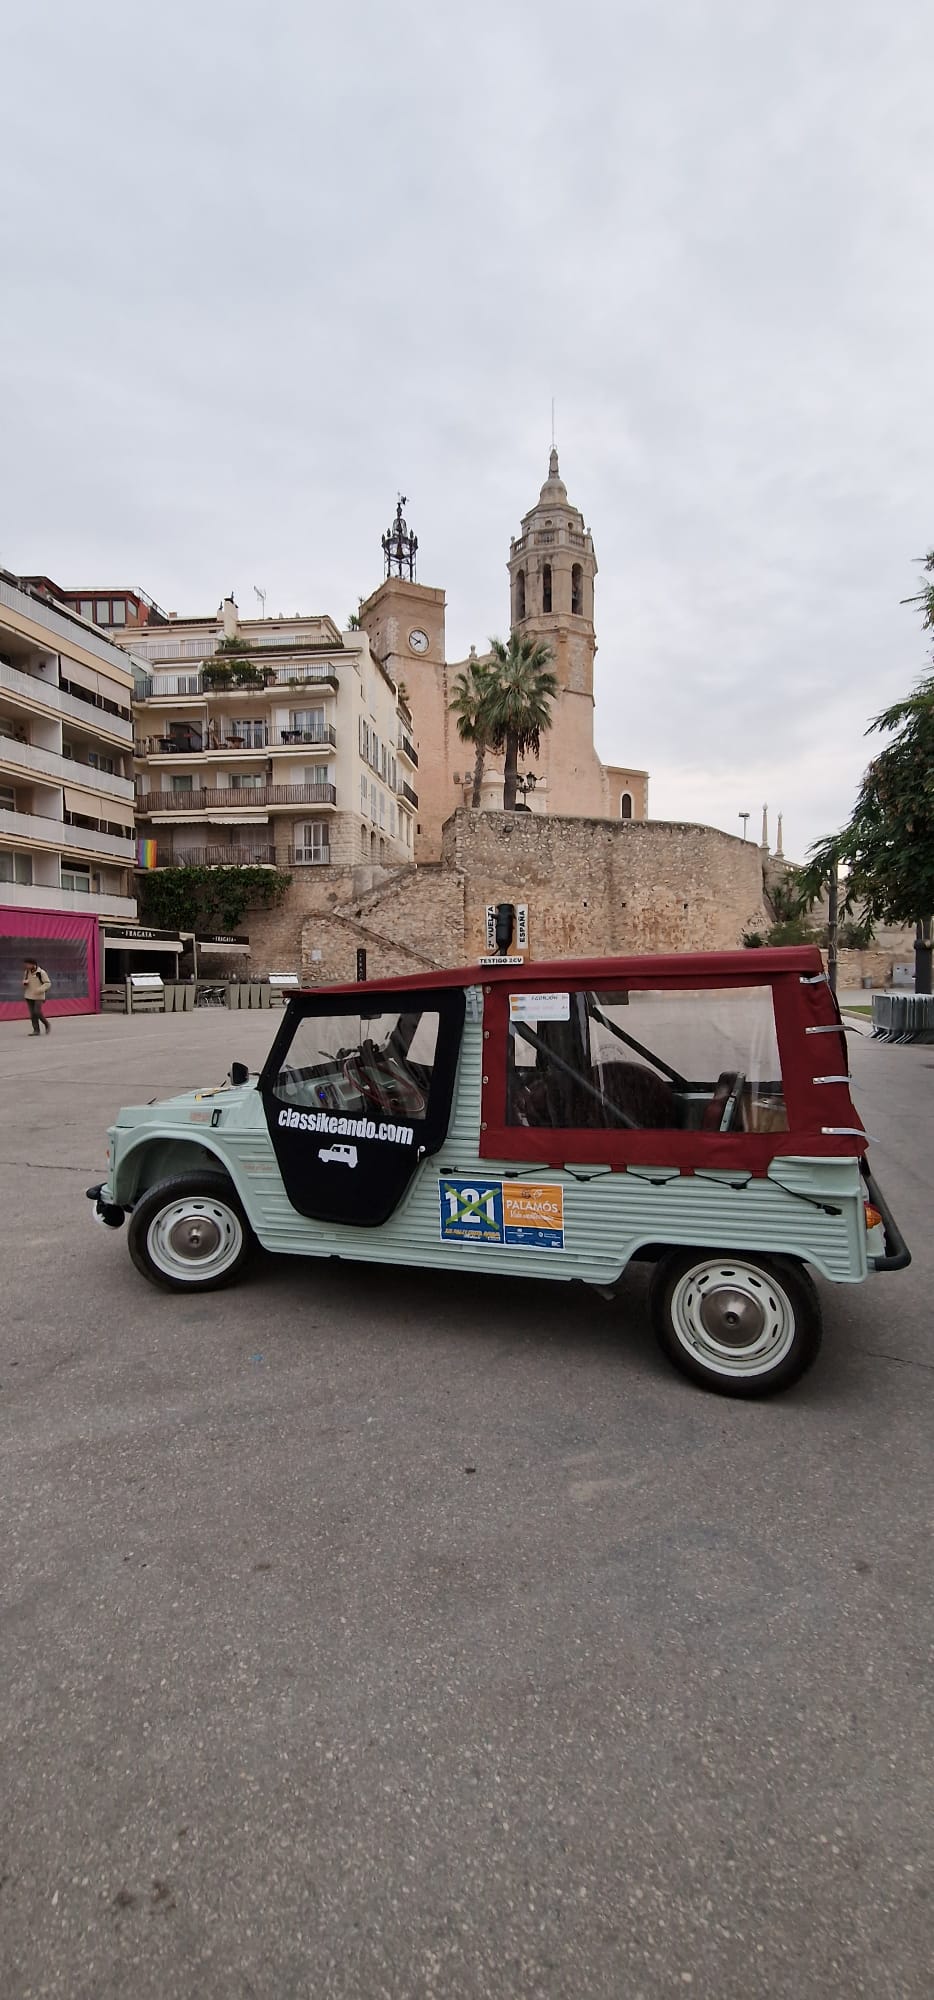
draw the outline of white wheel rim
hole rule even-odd
[[[673,1331],[684,1351],[709,1371],[725,1377],[746,1379],[770,1373],[785,1359],[795,1341],[796,1321],[792,1304],[781,1285],[760,1267],[736,1258],[699,1261],[678,1280],[671,1297],[670,1314]]]
[[[212,1197],[189,1196],[169,1202],[152,1218],[147,1231],[147,1249],[154,1265],[163,1275],[192,1282],[218,1277],[235,1263],[244,1243],[242,1226],[236,1213],[222,1201]]]

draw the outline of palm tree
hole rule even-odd
[[[457,675],[453,684],[454,692],[450,707],[457,717],[458,735],[463,742],[473,745],[475,751],[471,803],[473,809],[479,808],[488,739],[484,725],[485,706],[490,690],[490,667],[478,660],[473,648],[466,669]]]
[[[541,733],[552,726],[551,703],[558,693],[558,682],[550,669],[551,653],[546,644],[512,630],[507,644],[492,638],[489,645],[493,657],[488,670],[488,690],[484,698],[480,719],[488,747],[504,753],[504,811],[515,811],[519,757],[529,751],[538,755]]]

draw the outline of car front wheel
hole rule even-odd
[[[712,1390],[739,1397],[763,1396],[784,1389],[800,1378],[816,1357],[821,1341],[821,1312],[817,1292],[807,1272],[789,1258],[691,1250],[667,1256],[656,1268],[649,1299],[655,1334],[663,1351],[681,1372]]]
[[[129,1250],[135,1266],[152,1282],[166,1289],[207,1291],[231,1284],[247,1262],[255,1241],[236,1192],[225,1174],[205,1171],[163,1182],[148,1190],[134,1209],[128,1231]]]

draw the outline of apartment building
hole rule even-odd
[[[214,617],[182,619],[114,635],[133,654],[137,826],[148,865],[274,865],[292,872],[330,863],[413,861],[418,797],[414,782],[418,759],[409,709],[393,681],[372,654],[364,632],[340,630],[327,615],[242,619],[230,597]]]
[[[22,953],[29,950],[44,961],[53,977],[53,1011],[85,1011],[96,1005],[99,958],[98,919],[132,922],[136,915],[131,702],[132,672],[122,652],[98,631],[5,571],[0,571],[0,1018],[21,1001]]]

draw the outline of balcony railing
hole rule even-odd
[[[41,778],[46,777],[60,784],[70,783],[123,800],[131,801],[133,797],[132,781],[64,756],[59,752],[46,750],[32,744],[24,743],[0,733],[0,761]]]
[[[201,698],[210,693],[228,695],[255,694],[273,689],[306,687],[312,685],[322,693],[339,691],[337,668],[329,661],[275,665],[265,662],[259,667],[248,661],[242,665],[240,681],[228,681],[211,669],[202,670],[157,672],[138,678],[134,691],[136,702],[172,698]]]
[[[331,851],[329,846],[317,847],[307,847],[302,846],[288,848],[289,865],[324,865],[330,863]]]
[[[73,850],[87,854],[98,854],[124,861],[134,861],[136,857],[135,841],[131,838],[82,827],[78,824],[11,809],[0,808],[0,832],[9,836],[25,847],[38,843],[61,850]]]
[[[397,748],[414,766],[418,766],[419,759],[413,743],[409,737],[400,728],[397,739]]]
[[[294,805],[331,806],[337,805],[335,784],[323,782],[309,785],[272,785],[242,788],[235,786],[149,792],[138,791],[136,805],[137,815],[142,818],[169,812],[176,814],[221,810],[238,812],[251,808]]]
[[[164,855],[157,849],[158,867],[169,867],[274,866],[276,859],[275,845],[267,844],[233,846],[215,845],[189,848],[183,852],[174,851],[169,855]]]
[[[406,781],[399,779],[397,787],[397,796],[401,796],[410,804],[417,809],[419,801],[417,793],[410,787]]]
[[[184,757],[206,755],[229,751],[251,752],[268,748],[336,748],[337,739],[335,727],[327,722],[307,727],[275,729],[267,726],[257,726],[246,730],[210,731],[206,740],[199,731],[185,737],[173,735],[148,737],[137,740],[134,746],[135,755],[148,757],[180,755]]]
[[[90,693],[85,700],[80,700],[64,689],[38,675],[23,672],[4,659],[0,657],[0,688],[31,709],[44,708],[56,714],[71,716],[93,733],[117,738],[122,742],[130,743],[132,731],[128,711],[125,718],[97,705]],[[88,711],[95,708],[93,719]]]

